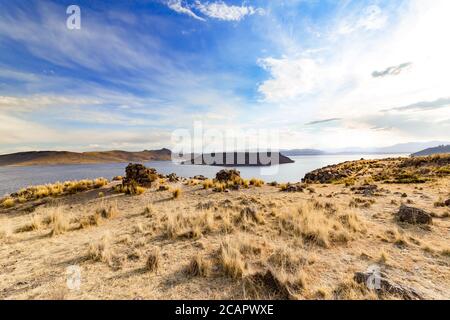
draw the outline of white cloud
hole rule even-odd
[[[352,15],[348,17],[342,18],[338,25],[336,30],[338,34],[348,34],[359,30],[366,31],[370,31],[382,29],[386,24],[388,20],[388,16],[376,5],[371,5],[363,10],[359,17]]]
[[[271,79],[267,80],[259,86],[258,91],[264,95],[267,101],[274,102],[278,102],[297,98],[303,94],[311,93],[317,86],[317,82],[320,78],[320,70],[318,64],[315,60],[306,58],[290,59],[285,57],[280,59],[270,58],[260,59],[259,64],[271,74]]]
[[[247,6],[243,5],[239,6],[233,5],[228,5],[222,1],[215,2],[209,3],[211,2],[202,3],[197,0],[195,6],[201,13],[209,17],[221,20],[232,21],[238,21],[247,16],[257,14],[264,15],[264,9],[260,8],[255,8],[251,6]]]
[[[414,115],[414,110],[405,110],[401,116],[389,119],[389,123],[383,123],[380,111],[391,108],[412,105],[422,101],[432,101],[449,96],[450,70],[450,43],[446,40],[446,30],[450,30],[450,21],[446,15],[450,8],[450,1],[437,0],[432,3],[422,0],[415,0],[402,7],[394,24],[385,26],[386,18],[377,10],[367,10],[370,14],[364,13],[351,28],[357,28],[360,32],[355,32],[351,35],[334,33],[327,38],[318,40],[316,48],[328,48],[325,52],[307,53],[307,48],[299,48],[296,52],[292,52],[292,45],[276,48],[287,56],[279,57],[267,57],[258,61],[268,72],[268,79],[261,83],[258,88],[265,101],[274,106],[272,121],[291,119],[290,123],[282,122],[284,126],[289,126],[302,132],[303,128],[297,123],[306,123],[316,119],[343,118],[336,126],[315,131],[311,138],[320,144],[334,143],[344,145],[385,145],[387,140],[392,143],[429,139],[449,140],[448,126],[449,116],[445,115],[442,108],[426,115],[422,113]],[[395,72],[396,76],[384,77],[373,77],[374,70],[385,70],[389,66],[403,66],[405,61],[410,62],[408,72]],[[325,30],[339,30],[339,21],[324,27]],[[371,130],[374,126],[392,128],[392,130]],[[282,34],[276,33],[277,37],[289,37],[288,33]],[[373,33],[362,32],[366,30],[380,30]],[[308,130],[319,130],[314,127]]]
[[[167,3],[168,7],[173,10],[179,13],[185,14],[193,18],[198,20],[205,21],[205,19],[197,15],[188,7],[183,5],[183,4],[182,0],[169,0]]]

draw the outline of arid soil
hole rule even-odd
[[[99,188],[58,197],[28,201],[0,209],[0,299],[291,299],[450,299],[450,208],[445,202],[450,196],[450,176],[439,176],[422,183],[391,183],[371,182],[372,188],[357,180],[349,184],[302,184],[300,188],[256,183],[247,187],[218,193],[204,181],[183,179],[171,182],[167,179],[160,179],[138,196],[117,193],[118,180]],[[432,224],[413,224],[399,221],[396,216],[402,204],[425,210],[432,216]],[[354,273],[366,271],[378,267],[384,280],[380,289],[369,289],[364,282],[358,283]],[[72,265],[80,270],[80,288],[68,282]]]

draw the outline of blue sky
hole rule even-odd
[[[0,153],[29,150],[88,150],[117,149],[136,150],[171,146],[171,133],[177,128],[191,128],[195,121],[202,121],[205,128],[246,130],[274,128],[280,131],[280,148],[322,148],[354,146],[382,146],[409,141],[450,140],[450,45],[448,39],[450,3],[446,0],[374,1],[291,0],[269,1],[140,0],[132,1],[0,1]],[[66,8],[73,3],[81,8],[81,30],[68,30]]]

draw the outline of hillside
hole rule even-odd
[[[77,164],[100,163],[123,162],[139,162],[155,160],[171,160],[171,151],[167,149],[161,149],[159,150],[146,150],[138,152],[131,152],[116,150],[112,151],[92,152],[85,152],[81,153],[64,151],[37,151],[14,153],[15,154],[0,155],[0,166],[21,166],[42,165]]]
[[[440,145],[440,146],[429,148],[426,149],[412,154],[411,156],[415,157],[418,156],[425,156],[437,154],[443,154],[450,153],[450,145]]]

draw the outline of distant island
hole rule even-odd
[[[313,149],[294,149],[290,150],[283,150],[281,151],[284,155],[289,156],[301,156],[318,155],[322,155],[326,154],[326,152],[321,150]]]
[[[450,145],[441,145],[439,146],[430,148],[411,154],[412,157],[423,156],[425,156],[437,154],[443,154],[450,153]]]
[[[295,163],[293,160],[278,152],[231,152],[225,153],[214,153],[198,155],[192,155],[190,160],[187,160],[181,163],[187,165],[202,165],[221,166],[228,167],[251,166],[269,166],[279,164]],[[273,163],[269,160],[276,159]]]
[[[111,163],[124,162],[134,162],[157,161],[171,160],[171,150],[163,148],[159,150],[147,150],[136,152],[132,152],[116,150],[110,151],[88,152],[76,153],[78,152],[60,151],[38,151],[22,152],[4,155],[0,155],[0,166],[21,166],[44,165],[77,164]]]

